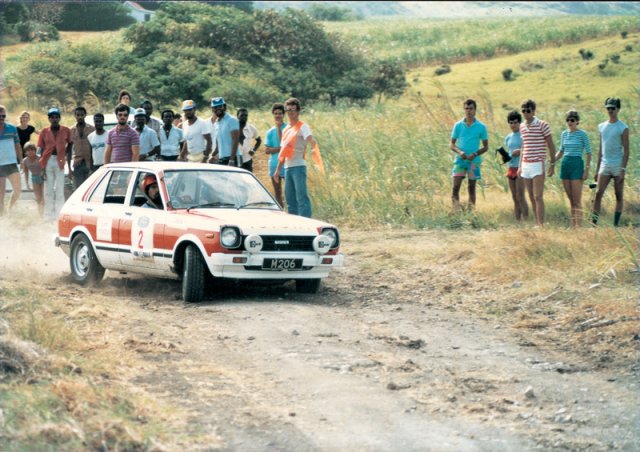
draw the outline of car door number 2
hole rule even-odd
[[[148,260],[153,258],[153,233],[154,229],[153,224],[149,217],[145,216],[141,216],[140,218],[134,219],[131,232],[132,236],[131,244],[132,243],[131,251],[134,259],[141,259]]]

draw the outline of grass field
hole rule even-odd
[[[632,16],[611,17],[581,16],[560,17],[464,19],[453,20],[399,19],[381,19],[346,23],[336,22],[325,22],[326,29],[344,36],[362,50],[377,58],[389,58],[414,66],[437,62],[442,63],[473,59],[484,59],[506,54],[514,54],[544,47],[580,42],[604,36],[619,36],[621,31],[634,32],[640,31],[640,19]]]

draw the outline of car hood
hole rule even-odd
[[[330,224],[320,221],[286,213],[282,211],[271,210],[267,209],[228,209],[217,208],[215,209],[193,209],[188,212],[183,211],[182,215],[190,217],[197,221],[209,222],[213,220],[220,225],[234,225],[240,227],[243,234],[254,233],[260,234],[270,233],[317,234],[317,228],[322,227],[331,226]]]

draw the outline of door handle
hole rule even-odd
[[[93,212],[93,208],[91,208],[87,207],[86,210],[86,211],[91,212]]]
[[[125,212],[125,215],[128,216],[132,216],[132,212]]]

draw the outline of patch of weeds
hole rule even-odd
[[[438,76],[446,74],[451,72],[452,70],[450,66],[445,64],[435,70],[435,75]]]
[[[622,39],[626,39],[628,35],[628,31],[621,31],[620,34]]]
[[[545,67],[543,63],[539,62],[531,61],[527,60],[521,63],[520,64],[520,69],[525,72],[531,72],[543,69]]]
[[[594,53],[590,50],[586,49],[580,49],[579,52],[583,60],[590,60],[594,58],[595,57]]]
[[[511,81],[515,79],[515,75],[512,69],[510,68],[505,68],[502,72],[502,76],[505,81]]]
[[[620,58],[621,58],[619,54],[613,54],[611,55],[610,56],[610,60],[615,64],[619,64],[620,62]]]
[[[631,52],[633,50],[633,46],[631,45],[626,45],[625,47],[625,51],[627,52]]]

